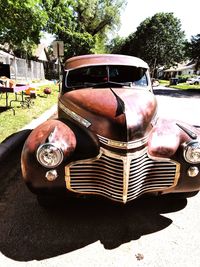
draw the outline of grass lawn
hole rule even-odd
[[[15,115],[14,116],[13,111],[14,110],[10,109],[5,110],[5,105],[6,101],[5,97],[5,93],[0,94],[0,143],[7,137],[14,133],[18,131],[27,124],[31,122],[34,119],[38,118],[42,113],[50,108],[55,104],[57,103],[57,101],[59,90],[58,86],[53,84],[45,84],[47,85],[40,86],[38,87],[37,94],[36,98],[31,101],[33,101],[33,105],[32,105],[28,108],[27,106],[23,107],[21,106],[20,102],[12,102],[12,107],[13,107],[15,111]],[[46,96],[43,92],[44,88],[45,88],[48,87],[52,89],[52,93],[50,95]],[[14,100],[15,94],[11,93],[9,93],[9,101]]]
[[[200,85],[190,85],[186,83],[180,83],[176,85],[175,85],[170,86],[177,89],[186,90],[200,90]]]
[[[171,83],[167,80],[159,80],[159,84],[165,86],[178,89],[185,90],[200,90],[200,85],[190,85],[187,83],[179,83],[176,85],[172,85],[168,84]]]
[[[159,85],[168,86],[169,85],[169,81],[167,80],[159,80]]]

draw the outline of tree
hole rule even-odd
[[[124,54],[126,54],[126,52],[123,53],[122,50],[122,46],[124,49],[127,39],[124,38],[119,36],[118,34],[116,37],[111,40],[110,41],[108,45],[107,44],[107,48],[111,53],[116,54],[114,53],[119,53],[119,52]]]
[[[43,6],[47,12],[49,19],[46,29],[47,31],[56,35],[58,40],[59,39],[65,42],[65,47],[66,57],[89,53],[100,52],[104,52],[105,45],[110,31],[115,31],[120,22],[120,11],[125,5],[127,1],[119,0],[73,0],[75,1],[67,0],[62,0],[58,1],[54,0],[43,0]]]
[[[19,53],[23,56],[27,55],[31,56],[33,47],[38,44],[41,36],[41,32],[45,25],[48,17],[47,17],[45,12],[39,7],[40,3],[40,0],[26,0],[22,1],[18,0],[1,0],[0,9],[0,40],[1,44],[7,43],[9,46],[9,50],[13,50]]]
[[[120,22],[120,10],[126,5],[126,1],[122,0],[23,0],[1,0],[0,7],[0,44],[9,44],[9,49],[21,54],[23,56],[31,56],[34,45],[35,46],[39,43],[42,31],[45,31],[54,34],[58,40],[64,40],[66,56],[78,55],[88,53],[103,52],[105,47],[109,31],[115,31]]]
[[[185,46],[186,56],[188,56],[188,57],[196,62],[196,72],[200,67],[200,34],[195,35],[197,36],[192,36],[192,37],[190,41],[191,42],[186,42]]]
[[[156,68],[160,66],[164,66],[168,67],[174,65],[182,60],[184,56],[183,50],[185,38],[185,35],[183,31],[181,31],[181,25],[180,20],[174,17],[172,13],[156,13],[153,17],[145,19],[138,27],[135,33],[131,34],[126,40],[118,52],[140,57],[149,63],[152,72]]]

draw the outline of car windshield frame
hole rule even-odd
[[[66,72],[65,82],[65,86],[68,90],[73,89],[71,90],[90,87],[101,88],[105,85],[109,85],[113,87],[137,87],[148,87],[147,68],[128,65],[89,65],[91,66],[86,66],[79,68],[68,70]]]

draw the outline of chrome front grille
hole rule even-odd
[[[136,159],[131,161],[129,184],[127,197],[127,201],[134,199],[144,193],[152,191],[161,191],[172,186],[173,186],[177,172],[177,167],[176,163],[169,161],[156,161],[149,158],[147,154],[145,154],[140,157]]]
[[[132,200],[147,192],[154,191],[161,191],[174,185],[179,172],[179,164],[168,160],[154,160],[149,158],[145,150],[132,154],[128,154],[125,156],[121,156],[102,148],[101,156],[97,159],[86,161],[76,162],[71,166],[66,166],[66,181],[68,189],[78,193],[89,194],[99,194],[116,201],[123,202],[131,201]]]

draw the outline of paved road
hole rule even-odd
[[[195,90],[197,91],[191,90],[177,90],[169,88],[170,89],[163,87],[159,86],[161,87],[156,87],[154,88],[154,92],[157,98],[158,102],[158,110],[159,116],[171,119],[176,119],[185,121],[194,125],[200,125],[200,90]]]
[[[133,205],[123,206],[113,205],[109,202],[72,201],[59,209],[45,210],[38,206],[35,196],[30,193],[21,180],[19,170],[0,199],[0,267],[54,267],[61,266],[74,267],[78,266],[82,267],[130,267],[134,266],[163,267],[200,267],[200,261],[200,195],[198,194],[192,198],[179,200],[170,198],[165,198],[161,200],[153,199],[147,199],[136,201]],[[176,98],[162,95],[161,91],[156,93],[159,103],[164,103],[166,107],[171,106],[167,110],[168,114],[178,103],[171,105]],[[189,101],[190,105],[188,112],[193,112],[192,107],[196,106],[197,97],[191,97]],[[183,99],[185,104],[188,98],[178,97],[179,101]],[[178,115],[177,111],[173,114]],[[182,116],[186,116],[181,112]]]
[[[127,267],[132,266],[189,267],[191,266],[196,267],[200,267],[200,249],[199,244],[200,236],[200,215],[199,211],[200,203],[200,199],[199,195],[189,199],[175,200],[168,198],[159,201],[155,199],[148,199],[137,201],[134,205],[122,207],[112,205],[106,202],[93,202],[75,201],[57,210],[51,210],[47,211],[38,206],[36,199],[26,188],[20,180],[20,177],[16,177],[3,196],[0,207],[0,267],[21,266],[35,267],[38,266],[82,266],[86,267],[101,266],[123,266]]]
[[[173,267],[171,266],[184,267],[200,267],[200,249],[199,244],[200,236],[200,215],[199,211],[200,203],[200,199],[199,195],[189,199],[175,200],[171,198],[167,198],[159,201],[156,199],[148,199],[137,201],[134,205],[122,207],[112,205],[106,202],[99,202],[73,201],[64,207],[62,207],[58,210],[45,210],[39,206],[35,198],[26,188],[18,176],[11,184],[1,199],[0,212],[0,267],[21,266],[35,267],[38,266],[82,266],[86,267],[101,266],[126,266],[124,267],[138,266]]]

